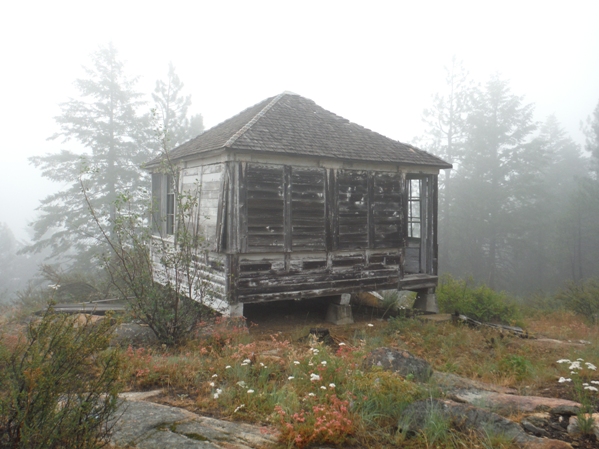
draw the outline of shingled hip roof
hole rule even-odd
[[[438,168],[452,168],[450,164],[431,154],[410,145],[399,142],[365,128],[324,109],[311,100],[288,92],[269,98],[247,109],[172,150],[169,157],[173,161],[189,159],[219,150],[227,150],[329,158],[354,161],[383,162],[428,166]],[[157,164],[163,158],[159,158],[149,162],[148,167]]]

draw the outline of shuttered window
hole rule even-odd
[[[248,251],[272,251],[277,252],[283,250],[285,241],[284,216],[284,166],[274,165],[248,164],[245,181],[247,196],[247,241]]]
[[[325,250],[326,233],[325,226],[325,173],[323,168],[304,168],[292,167],[290,188],[291,194],[291,211],[292,245],[293,250]]]

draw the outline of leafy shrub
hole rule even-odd
[[[79,317],[57,314],[50,310],[40,320],[29,325],[23,338],[0,336],[0,447],[21,448],[95,448],[103,445],[110,429],[109,419],[116,409],[118,400],[120,359],[115,351],[107,349],[114,327],[108,318],[93,324],[89,318],[81,323]]]
[[[522,356],[516,355],[508,355],[500,360],[498,365],[501,371],[506,373],[513,374],[517,380],[521,380],[525,378],[532,373],[532,364],[529,360]]]
[[[497,292],[484,285],[481,285],[477,287],[469,285],[470,281],[462,280],[458,280],[446,275],[442,280],[437,290],[437,298],[440,310],[445,313],[453,313],[456,311],[473,318],[486,322],[493,322],[512,323],[520,319],[520,314],[516,304],[505,292]]]
[[[594,278],[579,282],[570,282],[556,294],[556,299],[563,303],[567,309],[575,313],[584,317],[592,323],[596,323],[599,318],[599,279]]]

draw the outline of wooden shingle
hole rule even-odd
[[[320,107],[313,101],[296,94],[286,92],[277,96],[269,98],[247,109],[172,150],[169,157],[174,161],[200,157],[205,154],[224,151],[260,152],[296,156],[327,158],[351,161],[399,163],[409,165],[428,166],[441,169],[452,168],[450,164],[433,155],[408,144],[402,143],[365,128]],[[151,166],[158,163],[159,158],[147,164]]]

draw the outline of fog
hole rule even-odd
[[[53,117],[59,113],[58,104],[76,94],[71,83],[84,75],[81,66],[89,62],[89,54],[112,41],[127,64],[127,73],[140,76],[139,90],[149,94],[171,60],[193,99],[193,112],[201,112],[208,128],[256,102],[286,90],[297,92],[338,114],[392,138],[409,142],[423,131],[421,111],[430,104],[431,95],[442,88],[443,69],[454,55],[463,61],[475,80],[483,82],[496,70],[511,81],[512,90],[536,105],[535,117],[540,120],[552,112],[576,141],[583,142],[578,123],[590,114],[599,97],[599,3],[591,0],[568,2],[568,8],[544,2],[505,2],[490,5],[486,2],[297,2],[159,2],[14,2],[3,7],[5,20],[0,34],[3,59],[2,82],[3,155],[9,168],[2,177],[0,222],[6,222],[18,238],[26,239],[26,224],[34,218],[38,200],[59,187],[46,181],[27,161],[28,156],[57,152],[62,146],[56,141],[45,140],[57,130]]]
[[[445,70],[454,57],[461,61],[475,83],[484,85],[494,73],[508,81],[512,94],[523,97],[522,104],[534,104],[534,121],[542,122],[552,113],[568,135],[582,147],[585,139],[579,124],[591,114],[599,100],[599,3],[592,0],[569,2],[567,8],[538,1],[490,3],[484,2],[343,2],[339,1],[269,2],[116,2],[14,2],[3,9],[5,21],[0,31],[3,69],[0,75],[3,89],[1,115],[5,172],[0,181],[0,224],[4,232],[22,242],[30,241],[29,223],[36,219],[40,199],[65,187],[48,181],[28,161],[28,157],[56,153],[63,149],[84,151],[75,141],[46,140],[59,130],[55,117],[61,113],[60,104],[79,95],[73,81],[87,76],[82,66],[91,66],[90,55],[110,43],[116,46],[128,77],[140,76],[135,90],[145,95],[150,110],[150,95],[157,79],[164,79],[171,61],[193,102],[190,114],[202,114],[207,129],[265,98],[287,91],[295,92],[348,119],[396,140],[416,143],[427,127],[421,118],[423,110],[431,106],[434,93],[444,90]]]

